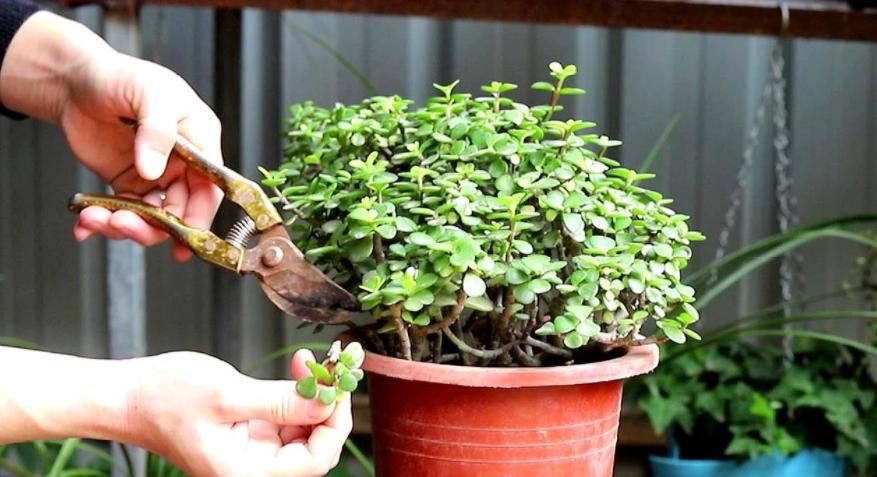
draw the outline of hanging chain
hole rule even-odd
[[[771,65],[771,82],[773,86],[773,121],[775,130],[773,144],[775,155],[776,195],[777,205],[777,223],[782,234],[798,224],[796,212],[796,201],[792,194],[793,178],[791,169],[792,163],[788,154],[789,136],[787,108],[785,100],[786,90],[786,81],[784,75],[784,55],[782,44],[778,41],[772,54]],[[803,286],[802,275],[803,259],[798,253],[787,253],[782,258],[779,271],[781,296],[783,305],[783,315],[787,317],[792,314],[792,304],[796,291],[800,297]],[[790,362],[793,358],[792,342],[790,335],[783,335],[783,352]]]
[[[773,86],[769,80],[764,87],[757,107],[753,124],[747,135],[744,147],[742,164],[737,174],[735,187],[732,192],[729,206],[724,215],[723,227],[719,235],[719,243],[715,255],[714,262],[720,261],[726,253],[731,233],[736,226],[736,220],[739,209],[742,205],[743,193],[747,186],[749,173],[752,167],[754,153],[765,120],[767,106],[770,100]],[[707,286],[712,286],[718,278],[717,269],[713,268]]]
[[[775,193],[777,204],[777,221],[780,233],[784,233],[799,223],[796,213],[796,200],[792,193],[793,179],[791,169],[791,159],[788,153],[790,134],[787,123],[788,115],[785,97],[786,93],[784,50],[781,40],[778,40],[771,53],[769,77],[761,93],[752,125],[746,137],[742,157],[742,162],[724,219],[715,256],[716,263],[725,257],[732,232],[736,228],[737,217],[743,201],[743,193],[747,188],[755,151],[764,125],[768,105],[772,105],[772,120],[774,128],[773,146],[775,159],[774,166],[776,184]],[[780,267],[780,288],[784,316],[789,316],[792,311],[792,302],[796,293],[800,296],[803,292],[803,261],[800,255],[794,253],[784,255]],[[792,351],[791,342],[788,336],[783,337],[783,347],[786,357],[792,360]],[[711,286],[718,280],[718,270],[714,268],[707,283]]]

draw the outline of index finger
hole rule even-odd
[[[189,199],[183,217],[186,223],[196,227],[209,228],[222,200],[223,194],[220,188],[205,177],[188,168],[186,177],[189,188]],[[180,134],[205,153],[206,157],[210,160],[221,164],[223,161],[221,147],[221,124],[212,111],[202,103],[196,107],[197,113],[183,119],[178,126]]]
[[[191,226],[206,229],[210,229],[223,197],[221,189],[205,177],[192,170],[187,168],[185,172],[186,183],[188,187],[188,198],[182,216],[183,221]],[[221,141],[221,126],[217,118],[209,108],[201,103],[197,113],[182,120],[179,124],[179,133],[199,148],[203,150],[208,158],[222,164]],[[187,260],[192,254],[184,247],[174,247],[174,255],[179,260]]]

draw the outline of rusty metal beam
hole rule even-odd
[[[138,0],[143,4],[157,4],[233,8],[292,9],[354,13],[421,16],[437,18],[471,19],[612,27],[638,28],[764,35],[780,35],[781,29],[780,1],[774,0],[416,0]],[[877,8],[854,10],[843,0],[790,0],[785,3],[791,16],[787,33],[789,37],[877,41]],[[61,4],[112,3],[119,0],[61,0]]]

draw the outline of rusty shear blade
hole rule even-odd
[[[246,251],[241,266],[241,273],[254,275],[258,277],[266,294],[271,301],[286,313],[310,321],[321,323],[338,323],[352,320],[352,312],[359,310],[359,304],[354,296],[340,287],[304,258],[303,254],[292,244],[283,226],[279,225],[265,231],[260,237],[258,245]]]

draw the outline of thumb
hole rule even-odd
[[[334,410],[335,404],[325,405],[316,399],[307,399],[299,395],[294,381],[283,381],[261,380],[247,378],[246,382],[230,389],[224,407],[227,417],[238,420],[260,419],[280,425],[310,425],[319,424],[327,420]]]
[[[178,122],[172,106],[145,99],[138,113],[138,126],[135,138],[135,166],[138,173],[144,180],[157,180],[164,172],[178,133]]]

